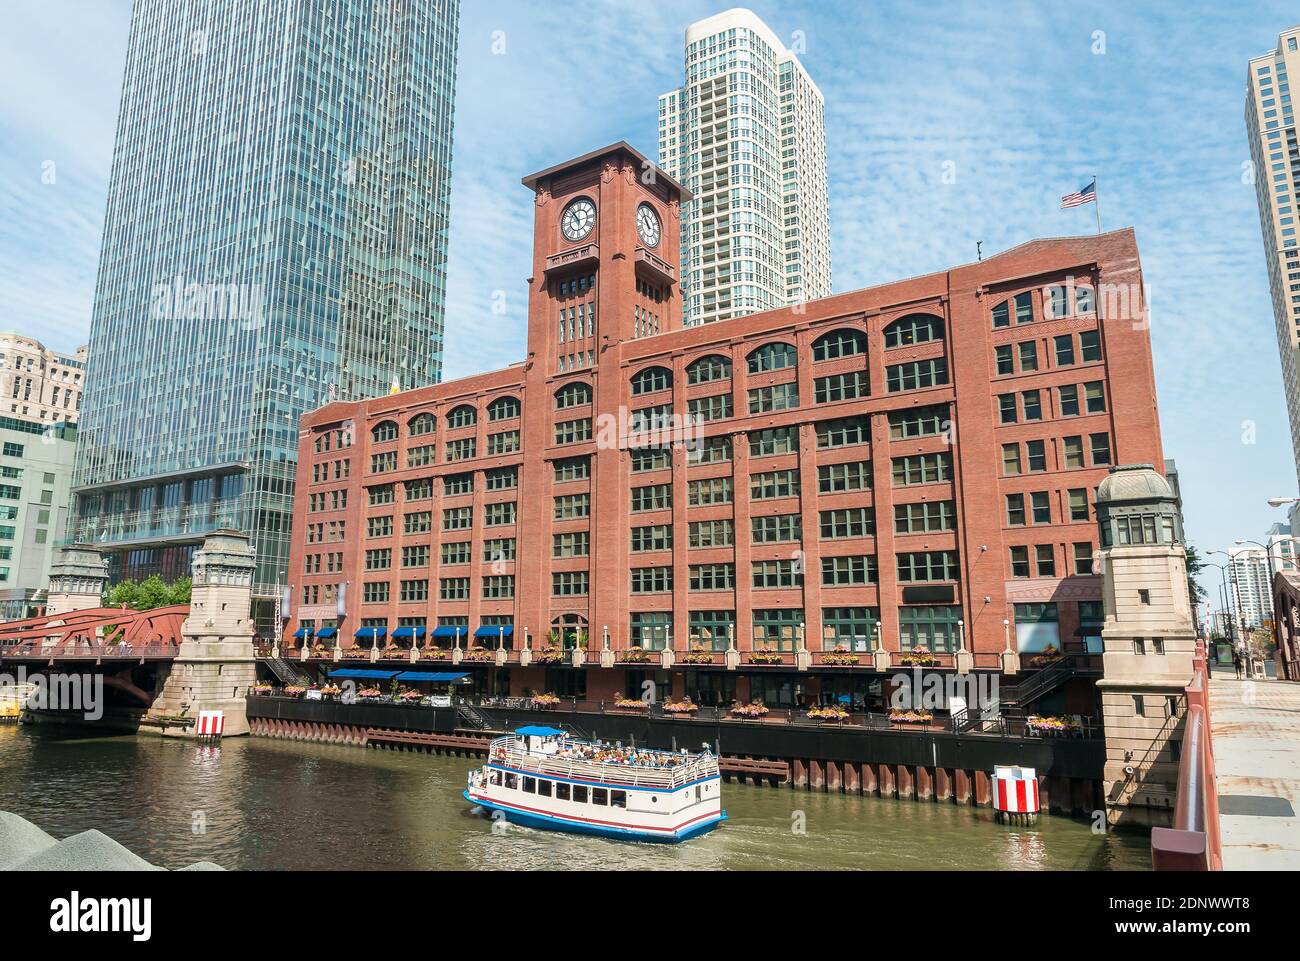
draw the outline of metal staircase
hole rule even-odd
[[[1063,657],[1058,661],[1039,670],[1014,687],[1004,688],[999,692],[999,700],[1004,714],[1009,710],[1024,710],[1035,700],[1057,689],[1077,673],[1077,669],[1073,659],[1069,657]]]
[[[486,730],[489,723],[487,717],[478,709],[468,701],[460,700],[457,704],[457,718],[462,726],[478,730]]]
[[[282,658],[276,657],[268,657],[263,659],[270,670],[283,685],[306,685],[310,683],[309,679],[298,672],[295,668]]]

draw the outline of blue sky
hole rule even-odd
[[[1091,232],[1093,209],[1058,210],[1059,197],[1098,176],[1104,227],[1135,226],[1153,310],[1152,332],[1165,451],[1181,466],[1189,540],[1206,548],[1222,548],[1238,537],[1258,538],[1283,513],[1266,507],[1268,496],[1297,494],[1253,187],[1242,183],[1242,165],[1249,160],[1243,116],[1247,58],[1275,48],[1278,33],[1300,19],[1294,3],[984,2],[755,2],[749,4],[784,39],[802,31],[805,64],[825,94],[835,290],[842,291],[940,269],[973,259],[977,239],[989,254],[1035,237]],[[446,377],[494,368],[521,358],[532,210],[521,175],[621,138],[655,155],[658,94],[681,83],[684,28],[727,5],[689,0],[632,3],[625,0],[463,0],[453,185]],[[0,55],[0,326],[32,334],[66,350],[86,340],[129,19],[127,0],[8,0]],[[506,293],[505,317],[490,310],[498,290]],[[54,161],[57,183],[41,182],[45,162]],[[946,162],[955,163],[956,183],[942,180]],[[1243,443],[1246,422],[1253,424],[1255,443]]]

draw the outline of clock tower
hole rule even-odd
[[[541,643],[559,621],[583,632],[590,651],[602,650],[605,628],[620,636],[628,617],[628,591],[597,589],[603,571],[628,571],[627,514],[628,465],[623,427],[627,423],[622,344],[681,328],[680,269],[681,204],[691,199],[688,191],[627,143],[619,142],[522,179],[535,196],[534,259],[530,278],[524,415],[526,436],[544,438],[545,444],[526,447],[522,483],[525,490],[548,491],[553,495],[521,506],[519,558],[550,559],[550,563],[521,563],[517,579],[536,579],[521,588],[520,624],[538,626]],[[553,553],[556,533],[590,537],[589,557],[569,559]],[[571,490],[587,497],[585,519],[557,518],[550,505]],[[588,592],[565,596],[565,575],[585,572],[591,581]],[[577,464],[584,477],[576,482],[558,482],[557,463]]]

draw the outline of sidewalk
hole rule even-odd
[[[1300,870],[1300,764],[1300,684],[1280,681],[1244,681],[1216,676],[1210,680],[1210,714],[1220,808],[1220,821],[1224,870]]]

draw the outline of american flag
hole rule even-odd
[[[1096,180],[1077,192],[1069,194],[1063,197],[1061,203],[1061,209],[1075,207],[1096,201],[1095,186],[1096,188]]]

